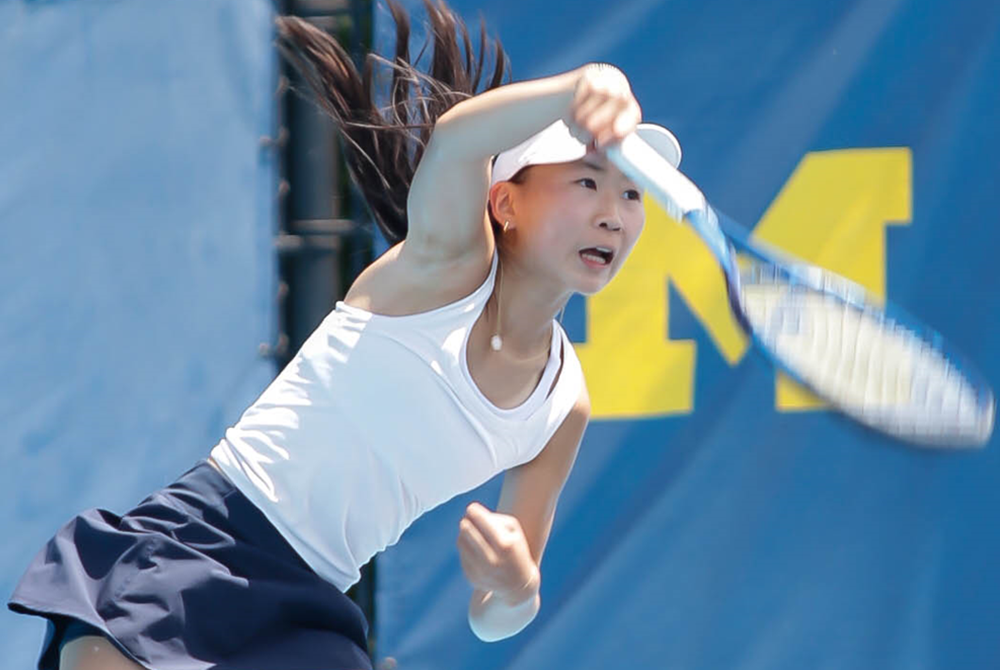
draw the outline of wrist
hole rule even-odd
[[[513,590],[502,592],[494,592],[494,596],[508,605],[514,607],[521,605],[536,598],[540,589],[540,572],[537,566],[533,564],[531,574],[525,584]]]

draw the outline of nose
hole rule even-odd
[[[623,204],[619,190],[615,188],[602,188],[599,200],[598,208],[594,220],[599,228],[614,232],[621,230],[624,226],[624,214],[622,210]]]
[[[619,231],[622,227],[622,217],[619,211],[618,199],[606,198],[603,199],[601,208],[596,219],[598,227],[604,229],[611,231]]]
[[[611,218],[605,218],[600,220],[599,227],[613,232],[617,231],[621,229],[621,223],[617,219]]]

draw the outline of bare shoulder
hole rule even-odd
[[[581,385],[580,394],[573,410],[586,419],[589,419],[591,411],[591,402],[585,379]]]
[[[574,439],[579,440],[583,433],[589,421],[591,413],[591,404],[588,390],[585,381],[581,386],[579,397],[556,433],[555,435],[562,433],[568,433],[567,437],[572,441]]]
[[[564,470],[568,475],[568,468],[574,460],[583,436],[589,423],[591,408],[589,394],[584,383],[577,400],[560,425],[552,435],[536,459],[543,462],[547,461],[555,465],[557,470]]]
[[[488,247],[479,252],[470,252],[460,256],[450,257],[424,253],[420,246],[405,241],[392,247],[362,272],[352,285],[344,299],[345,303],[380,315],[397,316],[417,314],[438,308],[466,297],[478,288],[486,279],[490,271],[493,251],[491,239]]]

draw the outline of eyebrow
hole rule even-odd
[[[606,172],[606,168],[604,166],[581,159],[582,165],[586,167],[594,170],[600,172]],[[628,180],[630,184],[633,184],[638,191],[645,191],[641,187],[636,184],[631,180]]]

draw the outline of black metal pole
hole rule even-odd
[[[351,216],[364,217],[363,209],[345,174],[335,125],[313,102],[298,95],[285,94],[280,104],[285,140],[282,160],[284,196],[276,245],[284,298],[281,314],[286,351],[275,351],[281,365],[285,364],[345,293],[348,286],[371,259],[370,229]],[[372,4],[370,0],[283,0],[279,11],[304,18],[334,36],[354,55],[356,64],[360,64],[371,44]],[[362,569],[362,578],[348,593],[362,609],[370,625],[369,651],[374,654],[375,591],[374,561]],[[288,63],[282,63],[282,74],[294,88],[305,90]]]

